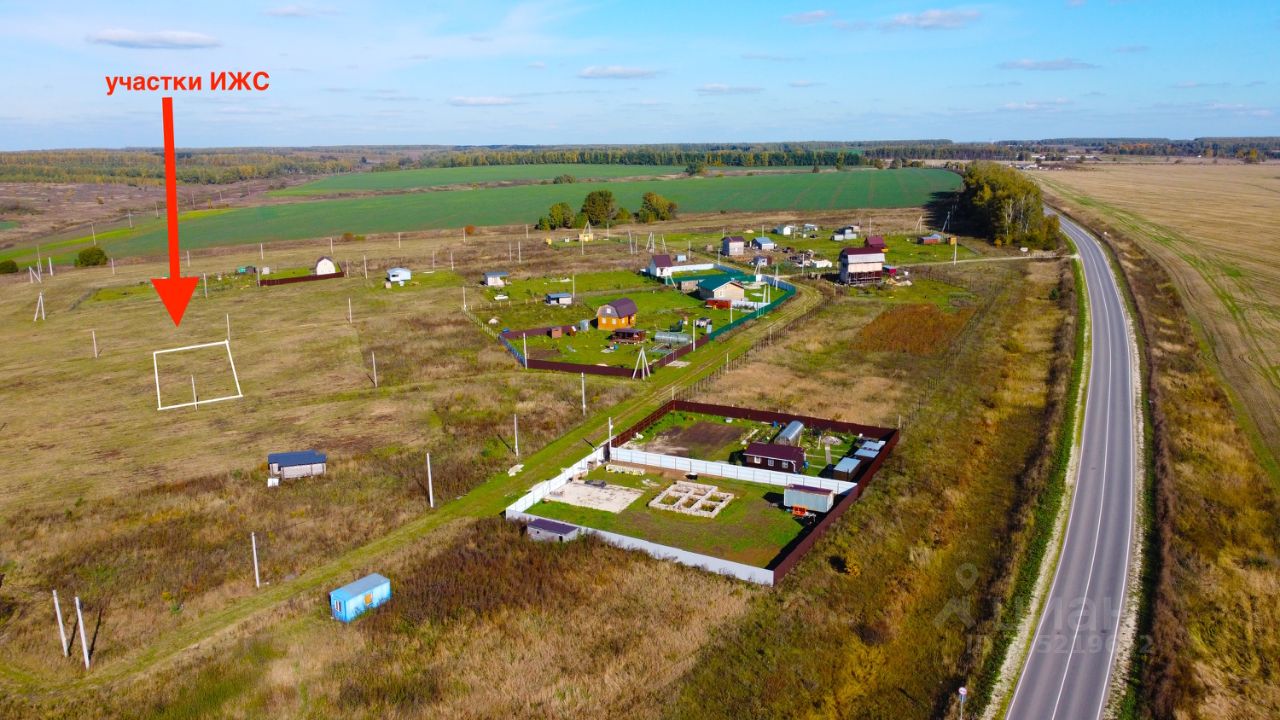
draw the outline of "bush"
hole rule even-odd
[[[0,261],[0,274],[9,274],[18,272],[18,267],[15,261],[11,259]]]
[[[88,267],[105,265],[109,262],[106,253],[99,247],[94,246],[81,250],[78,254],[75,263],[76,267]]]

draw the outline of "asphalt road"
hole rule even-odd
[[[1124,606],[1128,568],[1134,543],[1134,519],[1137,471],[1137,432],[1135,396],[1138,391],[1128,336],[1128,311],[1098,241],[1065,217],[1061,217],[1062,228],[1078,246],[1088,290],[1091,325],[1091,368],[1087,385],[1078,474],[1059,562],[1030,653],[1025,661],[1008,712],[1007,718],[1089,720],[1102,716],[1116,654],[1115,641]]]

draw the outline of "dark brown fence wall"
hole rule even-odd
[[[346,276],[346,271],[340,271],[335,273],[292,277],[288,278],[270,279],[259,280],[258,284],[261,286],[271,286],[323,280],[341,278]]]

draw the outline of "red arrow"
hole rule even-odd
[[[169,278],[151,278],[156,290],[176,326],[180,323],[198,282],[197,277],[181,277],[180,270],[177,188],[173,114],[171,97],[163,97],[162,102],[167,218],[168,232]]]

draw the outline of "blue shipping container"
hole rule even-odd
[[[389,579],[377,573],[369,575],[329,593],[330,605],[334,618],[344,622],[350,622],[363,613],[388,601],[391,596],[391,587]]]

